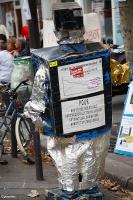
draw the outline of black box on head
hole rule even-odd
[[[73,30],[82,29],[83,27],[83,16],[82,9],[77,3],[73,2],[69,2],[67,3],[60,3],[54,4],[53,9],[53,18],[55,26],[55,30],[60,31],[61,29],[66,30]]]

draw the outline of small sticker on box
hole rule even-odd
[[[55,67],[59,64],[58,63],[57,61],[52,61],[50,62],[49,63],[50,67]]]

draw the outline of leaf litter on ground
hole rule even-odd
[[[9,154],[11,153],[11,142],[10,138],[5,138],[4,143],[4,153]],[[33,141],[31,141],[28,147],[27,152],[28,150],[28,154],[30,157],[34,157],[35,155],[34,145]],[[52,158],[51,157],[48,153],[49,152],[44,152],[42,151],[41,153],[42,161],[48,162],[52,162]],[[19,146],[18,148],[18,152],[21,153],[19,149]],[[26,162],[24,159],[24,164]]]
[[[119,200],[133,200],[133,192],[127,190],[123,188],[115,181],[110,180],[108,177],[103,178],[105,179],[100,180],[100,184],[105,188],[113,192],[115,192],[120,196]]]
[[[39,195],[38,191],[36,190],[31,190],[29,194],[26,196],[33,198],[40,196]]]

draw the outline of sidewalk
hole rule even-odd
[[[11,158],[11,155],[7,155],[6,154],[5,159],[8,160],[8,165],[1,165],[0,168],[0,200],[2,199],[1,197],[10,195],[9,196],[7,199],[14,199],[12,198],[14,197],[10,198],[11,195],[16,195],[18,200],[18,197],[20,194],[21,198],[19,199],[23,199],[21,195],[23,194],[25,200],[27,196],[30,192],[32,190],[36,190],[41,194],[44,196],[44,191],[47,187],[48,188],[58,187],[57,174],[56,170],[52,162],[46,163],[47,162],[43,162],[43,168],[44,180],[42,181],[37,181],[36,178],[36,172],[35,165],[27,165],[22,162],[22,158],[19,154],[18,158]],[[41,197],[38,199],[42,199]]]
[[[5,166],[0,165],[0,195],[9,195],[7,194],[14,195],[24,194],[27,196],[31,190],[35,189],[36,190],[42,195],[44,196],[44,190],[48,188],[53,188],[58,187],[58,182],[57,178],[58,176],[55,168],[52,162],[47,163],[43,161],[43,166],[44,180],[42,181],[37,181],[36,178],[35,165],[30,165],[30,166],[23,163],[22,164],[22,159],[20,155],[19,158],[15,159],[11,158],[9,154],[4,157],[8,160],[9,164]],[[112,179],[116,180],[124,186],[132,191],[133,191],[133,158],[129,157],[122,156],[111,153],[109,153],[107,159],[106,158],[105,175],[106,177],[106,175]],[[10,199],[13,199],[13,195],[12,198]],[[42,199],[41,196],[40,199]]]
[[[115,154],[113,153],[109,153],[106,159],[105,170],[105,176],[107,176],[112,179],[116,181],[118,181],[119,184],[125,188],[129,189],[129,190],[133,191],[133,157],[129,157],[122,155]]]

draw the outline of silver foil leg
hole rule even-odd
[[[76,151],[76,145],[74,144],[72,145],[56,144],[56,140],[53,138],[49,138],[47,142],[48,151],[51,156],[54,160],[58,171],[59,173],[59,181],[61,189],[72,192],[78,189],[78,185],[79,183],[77,174],[78,174],[77,156],[75,155]]]
[[[80,160],[80,172],[82,176],[82,181],[80,184],[80,189],[82,190],[86,189],[90,189],[97,185],[97,179],[101,177],[103,175],[104,171],[105,159],[108,151],[110,136],[109,132],[97,138],[92,139],[89,141],[88,139],[88,144],[90,144],[87,150],[84,154]]]
[[[59,178],[60,188],[66,191],[70,191],[71,192],[79,190],[92,189],[96,184],[97,179],[103,174],[104,168],[105,158],[108,150],[110,134],[106,132],[106,134],[94,139],[81,141],[73,144],[63,144],[57,143],[56,139],[53,137],[49,137],[47,141],[47,148],[49,153],[54,160],[58,171],[59,173]],[[79,182],[79,173],[81,176],[81,182]]]

